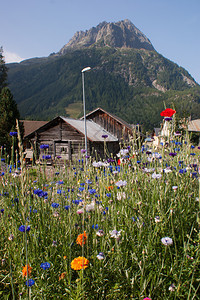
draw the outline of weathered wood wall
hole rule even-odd
[[[64,160],[68,160],[79,159],[81,150],[85,148],[85,139],[84,135],[68,124],[61,119],[57,119],[48,123],[48,126],[45,126],[36,131],[35,134],[31,137],[31,141],[36,145],[37,154],[38,158],[42,158],[43,155],[47,154],[51,155],[54,160],[57,156]],[[96,156],[100,157],[104,157],[104,142],[93,142],[88,140],[87,147],[88,151],[88,155]],[[119,150],[119,142],[107,142],[106,145],[108,153],[112,153],[116,154]],[[49,147],[48,150],[40,149],[40,145],[48,143]]]
[[[87,116],[87,118],[92,120],[96,123],[98,124],[106,130],[118,138],[120,142],[121,141],[123,140],[125,141],[129,140],[129,136],[132,135],[132,131],[129,129],[123,124],[122,124],[118,121],[103,111],[98,110]]]

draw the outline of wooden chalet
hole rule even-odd
[[[24,137],[25,138],[26,144],[29,149],[31,148],[36,150],[37,158],[42,158],[42,156],[47,154],[51,156],[53,160],[57,158],[68,160],[77,159],[80,154],[81,150],[85,148],[84,120],[77,120],[63,117],[59,116],[43,125]],[[104,145],[105,139],[108,153],[116,154],[119,150],[119,143],[118,138],[108,131],[103,128],[92,120],[87,120],[87,140],[88,154],[95,157],[97,154],[102,157],[104,156]],[[41,149],[40,145],[48,144],[49,149]],[[107,138],[101,137],[107,135]]]
[[[113,135],[118,138],[119,142],[123,143],[129,141],[130,136],[134,135],[133,134],[133,126],[129,124],[120,118],[110,113],[99,107],[86,115],[86,120],[91,120],[98,124]],[[84,120],[84,117],[80,118]]]

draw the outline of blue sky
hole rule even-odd
[[[4,0],[1,4],[1,23],[0,46],[3,46],[6,62],[17,61],[28,58],[47,56],[51,53],[59,51],[72,37],[76,31],[89,29],[103,21],[112,22],[128,19],[148,37],[157,51],[165,57],[185,68],[200,85],[200,0],[110,0],[8,0]]]

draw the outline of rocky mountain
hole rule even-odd
[[[113,23],[102,22],[98,26],[94,27],[89,30],[85,31],[77,31],[70,41],[65,45],[62,48],[59,52],[59,54],[65,54],[69,50],[81,49],[86,48],[91,46],[102,47],[108,46],[114,48],[128,48],[139,49],[154,50],[153,46],[147,37],[136,27],[132,23],[132,22],[127,19],[126,20]]]
[[[180,115],[190,115],[194,118],[200,118],[200,87],[186,70],[164,57],[156,51],[149,40],[128,20],[112,23],[103,22],[85,32],[79,32],[57,53],[44,58],[33,58],[17,64],[8,64],[8,78],[9,86],[17,103],[22,119],[48,120],[60,115],[74,117],[82,116],[82,89],[81,70],[89,65],[92,70],[86,74],[85,88],[86,92],[86,110],[89,111],[99,106],[133,124],[138,123],[142,124],[146,129],[158,126],[161,120],[160,112],[166,105],[175,107]]]

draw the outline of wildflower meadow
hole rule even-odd
[[[24,165],[22,150],[9,161],[6,155],[1,154],[0,194],[0,299],[121,299],[150,300],[169,299],[200,299],[200,243],[199,160],[200,150],[191,144],[188,133],[176,132],[171,125],[170,135],[164,138],[157,148],[133,136],[128,144],[123,144],[117,157],[109,157],[99,160],[90,157],[86,160],[84,151],[80,151],[79,157],[70,163],[66,162],[62,165],[34,165],[28,168]],[[174,116],[164,116],[171,119],[166,121],[173,125]]]

